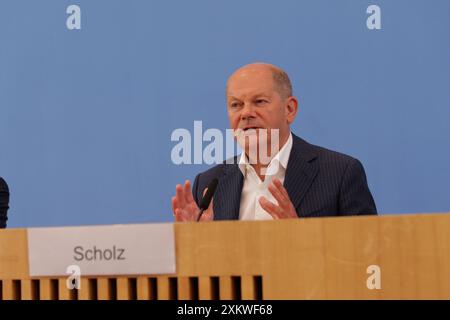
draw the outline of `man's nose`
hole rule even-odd
[[[247,120],[255,118],[256,116],[254,107],[250,104],[246,103],[243,108],[241,112],[241,120]]]

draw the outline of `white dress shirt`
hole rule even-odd
[[[241,197],[239,215],[239,220],[269,220],[273,219],[271,215],[264,210],[259,203],[259,197],[264,196],[270,201],[278,205],[278,203],[268,189],[268,187],[274,177],[280,180],[283,185],[284,182],[285,174],[293,142],[292,134],[290,133],[288,140],[276,155],[271,160],[267,169],[267,174],[264,181],[260,179],[252,165],[249,164],[248,158],[244,152],[242,152],[238,165],[244,177],[244,182]]]

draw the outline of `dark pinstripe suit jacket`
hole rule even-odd
[[[296,210],[299,217],[315,217],[357,215],[377,215],[376,206],[368,186],[364,169],[359,161],[349,156],[320,147],[312,145],[293,134],[293,143],[285,176],[284,185]],[[235,157],[233,164],[224,164],[218,165],[196,176],[193,186],[193,195],[198,205],[204,190],[213,178],[219,178],[219,183],[215,193],[213,207],[215,220],[231,220],[239,218],[240,202],[244,179],[237,163],[239,158]]]
[[[6,226],[7,217],[7,213],[9,201],[9,192],[8,187],[5,181],[0,177],[0,228],[5,228]]]

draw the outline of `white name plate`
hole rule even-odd
[[[80,268],[81,275],[124,275],[147,274],[172,274],[176,273],[174,233],[173,223],[160,224],[122,225],[75,227],[41,228],[27,228],[28,236],[29,264],[30,276],[68,276],[68,266],[75,265]]]

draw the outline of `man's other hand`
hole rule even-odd
[[[267,212],[275,219],[298,218],[296,211],[290,199],[286,189],[285,189],[280,180],[276,179],[273,179],[268,188],[270,192],[279,204],[276,204],[268,200],[266,197],[262,196],[259,198],[259,202],[262,208]]]
[[[178,184],[176,187],[176,195],[172,199],[172,205],[175,221],[180,222],[193,222],[197,221],[200,211],[192,195],[190,181],[186,179],[184,186]],[[213,198],[207,210],[204,211],[200,221],[212,221],[214,216],[213,211]],[[206,188],[203,193],[204,195],[208,188]]]

